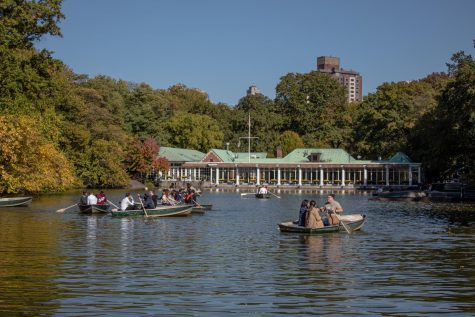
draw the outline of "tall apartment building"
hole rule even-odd
[[[260,94],[261,93],[259,89],[255,86],[257,85],[251,85],[247,91],[247,92],[248,97],[249,95],[253,95]]]
[[[329,74],[334,78],[338,80],[346,89],[349,102],[354,101],[362,101],[362,76],[358,72],[351,70],[347,70],[340,68],[340,61],[339,57],[327,56],[321,56],[317,58],[317,71]]]

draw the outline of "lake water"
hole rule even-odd
[[[91,216],[78,214],[74,207],[61,214],[54,211],[77,202],[78,193],[35,197],[29,208],[0,208],[0,316],[279,316],[340,315],[369,316],[475,316],[475,205],[455,205],[370,201],[367,195],[342,193],[336,196],[347,214],[364,213],[369,217],[362,230],[349,235],[344,232],[313,236],[279,233],[276,223],[297,218],[300,203],[303,198],[315,199],[320,206],[325,201],[325,194],[307,193],[280,193],[281,199],[244,199],[236,192],[205,192],[200,202],[213,204],[213,210],[201,215],[179,218],[113,218],[109,215]],[[124,193],[117,191],[108,193],[112,202],[118,202]]]

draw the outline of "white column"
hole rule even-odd
[[[422,167],[418,166],[418,184],[421,184],[421,168]]]
[[[342,169],[342,177],[341,182],[342,180],[341,186],[345,186],[345,171],[343,167]]]
[[[197,170],[196,166],[193,170],[194,179],[196,182],[197,178]]]
[[[219,185],[219,167],[216,167],[216,185]]]
[[[323,181],[324,175],[323,168],[320,168],[320,186],[324,186],[324,179]]]
[[[363,185],[366,186],[367,186],[367,170],[365,165],[364,169],[363,182],[364,180]]]
[[[256,167],[257,176],[256,177],[256,185],[258,185],[259,187],[260,183],[260,168],[258,167]]]
[[[236,185],[240,185],[240,180],[239,169],[240,168],[236,167]]]
[[[201,180],[201,178],[200,171],[201,173],[201,168],[198,168],[198,179]]]
[[[298,186],[302,186],[302,171],[301,167],[299,167],[298,172]]]
[[[281,184],[281,171],[280,166],[277,170],[277,186],[280,186]]]
[[[389,186],[389,165],[386,165],[385,168],[385,172],[386,186]]]
[[[412,178],[412,167],[413,166],[409,165],[408,173],[409,186],[412,186],[413,179]]]
[[[180,173],[181,167],[180,167],[176,169],[177,173],[177,180],[179,180],[181,175]]]

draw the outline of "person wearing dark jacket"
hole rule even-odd
[[[306,217],[309,201],[306,199],[302,201],[299,213],[298,225],[304,227],[305,227]]]

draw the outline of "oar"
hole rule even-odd
[[[332,212],[335,214],[339,221],[341,223],[348,234],[351,234],[352,232],[348,226],[347,228],[347,225],[342,221],[340,217],[336,211]]]
[[[68,209],[73,208],[71,207],[77,206],[77,204],[73,204],[73,205],[63,208],[56,210],[56,212],[63,212]]]
[[[197,207],[202,208],[202,206],[197,202],[193,199],[192,200]]]
[[[108,202],[115,207],[115,208],[120,209],[120,208],[109,200],[106,201]]]
[[[280,199],[281,197],[277,195],[276,195],[273,193],[269,191],[267,192],[269,193],[276,197]]]
[[[148,215],[145,208],[141,198],[139,193],[138,196],[138,197],[144,212],[146,217],[148,217]]]

